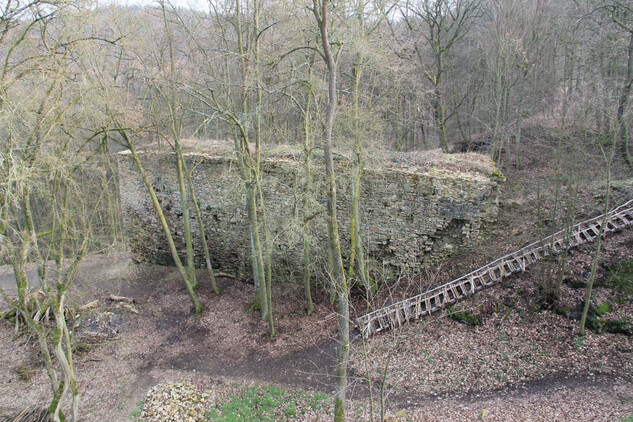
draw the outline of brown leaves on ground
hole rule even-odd
[[[202,422],[206,421],[205,412],[209,405],[208,401],[209,395],[198,391],[195,387],[186,383],[176,383],[160,384],[151,388],[148,392],[140,417],[143,421],[152,422]]]
[[[385,376],[389,403],[413,407],[407,411],[408,418],[423,421],[470,420],[553,420],[612,421],[633,415],[633,338],[622,334],[599,334],[589,331],[586,337],[577,337],[579,322],[539,307],[537,286],[542,273],[537,265],[524,273],[512,276],[503,282],[460,303],[454,308],[481,318],[481,324],[470,326],[449,318],[449,310],[400,329],[375,336],[353,349],[352,364],[355,374],[362,378],[370,377],[377,386]],[[582,280],[588,277],[593,249],[592,244],[573,252],[568,261],[566,284],[562,285],[560,307],[575,307],[583,298]],[[626,230],[607,239],[604,245],[603,268],[623,260],[632,259],[633,230]],[[598,283],[592,297],[594,305],[608,302],[612,308],[606,315],[616,318],[633,318],[633,302],[621,303],[612,289]],[[416,404],[420,397],[435,397],[435,401]],[[603,282],[607,272],[602,270],[598,280]]]
[[[440,315],[370,339],[365,356],[361,341],[353,344],[351,380],[363,379],[366,364],[377,388],[383,371],[387,367],[386,401],[388,417],[398,421],[542,420],[613,421],[633,415],[633,345],[630,336],[590,333],[586,339],[576,337],[577,323],[548,310],[537,310],[534,306],[535,286],[539,272],[536,267],[460,304],[461,308],[479,316],[483,322],[476,326],[468,326]],[[319,389],[330,394],[333,383],[331,367],[335,359],[334,350],[328,350],[336,333],[336,317],[324,296],[312,317],[304,316],[301,286],[276,286],[275,307],[278,336],[270,340],[265,322],[255,312],[248,312],[253,295],[253,285],[229,279],[221,280],[224,295],[216,296],[204,282],[199,292],[208,310],[197,320],[190,312],[190,306],[175,269],[130,264],[111,278],[103,278],[99,288],[86,289],[81,281],[77,285],[85,291],[81,304],[113,294],[139,297],[138,315],[112,307],[96,310],[85,322],[111,311],[121,319],[108,320],[117,331],[116,340],[107,340],[76,357],[76,369],[82,396],[81,413],[84,421],[126,421],[153,386],[186,382],[209,396],[207,401],[215,403],[241,390],[242,386],[275,384],[284,389]],[[13,326],[1,324],[0,338],[12,347],[0,349],[0,407],[24,407],[49,401],[46,375],[28,338],[12,343]],[[351,382],[350,420],[369,420],[369,408],[365,383]],[[604,250],[606,263],[631,255],[632,230],[607,239]],[[582,278],[588,269],[585,264],[592,251],[590,246],[571,255],[569,277]],[[563,286],[563,304],[574,304],[583,290]],[[29,381],[20,379],[15,368],[25,364],[36,369]],[[598,301],[613,301],[613,293],[599,286],[594,294]],[[614,304],[613,315],[633,315],[632,305]],[[330,409],[319,409],[310,420],[330,420]],[[113,267],[109,259],[102,258],[104,268]],[[378,412],[378,394],[375,390],[375,412]],[[99,264],[91,274],[97,278]],[[177,406],[167,412],[179,413]]]

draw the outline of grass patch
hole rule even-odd
[[[608,302],[604,302],[604,303],[599,304],[596,309],[596,314],[599,316],[601,316],[607,313],[611,310],[611,307],[609,303]]]
[[[25,365],[20,365],[15,369],[19,378],[24,381],[30,381],[31,379],[35,374],[35,370],[29,366]]]
[[[497,169],[495,169],[491,172],[490,176],[497,178],[501,180],[505,180],[506,178],[506,176]]]
[[[303,420],[303,416],[310,410],[315,411],[330,406],[330,399],[324,394],[312,394],[301,392],[288,392],[272,386],[264,387],[251,387],[243,390],[237,394],[232,395],[225,401],[217,404],[216,408],[206,413],[208,420],[226,422],[269,422],[299,420]]]
[[[141,420],[140,418],[144,404],[144,400],[140,400],[142,401],[137,402],[137,408],[132,411],[129,416],[129,419],[134,422],[140,422]]]
[[[601,320],[601,325],[602,331],[617,334],[633,335],[633,322],[628,318],[622,318],[617,320],[613,319]]]

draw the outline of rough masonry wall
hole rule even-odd
[[[478,237],[483,226],[495,220],[498,208],[497,192],[499,180],[492,164],[477,171],[461,171],[428,165],[422,169],[402,166],[369,166],[364,172],[361,196],[361,229],[370,265],[375,277],[391,278],[403,272],[414,272],[426,265],[437,263],[469,245]],[[236,160],[199,154],[187,154],[188,167],[193,169],[194,185],[203,216],[214,267],[243,277],[252,273],[245,203],[245,189]],[[262,176],[267,216],[271,233],[273,267],[277,278],[296,279],[302,275],[302,235],[304,180],[301,158],[278,157],[262,160]],[[166,240],[146,189],[129,154],[121,153],[119,157],[119,177],[122,211],[131,250],[137,259],[166,264],[173,263]],[[167,153],[142,153],[141,158],[153,184],[180,250],[184,251],[183,224],[174,168],[174,155]],[[325,221],[326,198],[324,168],[315,163],[315,189],[309,193],[313,199],[307,214],[314,217],[311,221],[313,269],[316,273],[325,273],[327,265],[327,231]],[[349,235],[353,165],[342,159],[336,163],[338,179],[338,209],[344,253],[349,249]],[[204,260],[201,242],[195,238],[196,259],[201,266]],[[194,237],[199,228],[192,209]]]

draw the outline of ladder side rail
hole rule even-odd
[[[567,248],[589,242],[586,238],[581,243],[580,232],[585,232],[590,228],[594,230],[600,227],[602,219],[604,214],[585,220],[573,226],[571,230],[563,229],[541,240],[533,242],[515,251],[494,260],[458,278],[410,298],[404,299],[365,314],[356,319],[364,333],[367,326],[371,332],[371,323],[380,313],[390,319],[388,315],[395,313],[400,326],[400,320],[399,309],[409,306],[424,301],[428,307],[430,299],[435,299],[435,307],[427,308],[426,315],[444,307],[447,302],[452,303],[475,292],[476,288],[474,279],[479,278],[482,285],[489,286],[500,280],[507,274],[505,269],[506,261],[521,260],[520,270],[524,271],[527,266],[537,260],[531,261],[526,257],[533,252],[535,258],[541,259],[549,254],[548,249],[557,252],[557,247]],[[632,219],[622,227],[633,224],[633,199],[608,212],[608,216],[620,218],[624,221],[627,219],[619,217],[624,214],[630,215]],[[454,287],[467,284],[472,287],[468,290],[461,288],[464,294],[461,298],[456,294]],[[437,303],[441,293],[444,297],[442,303]],[[520,269],[510,267],[510,274]],[[453,300],[449,299],[449,288],[454,297]],[[486,276],[490,278],[490,283],[483,282]],[[500,270],[500,275],[496,277],[495,270]],[[417,312],[413,312],[413,317],[417,318]],[[408,312],[402,316],[408,316]],[[574,239],[579,241],[575,244]],[[540,251],[542,256],[537,255]]]

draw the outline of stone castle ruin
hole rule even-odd
[[[483,228],[495,220],[498,209],[498,187],[502,177],[489,158],[476,154],[443,154],[439,152],[397,153],[381,151],[369,154],[363,176],[360,214],[362,235],[369,266],[374,276],[391,278],[399,274],[416,272],[427,265],[438,263],[473,243],[481,234]],[[314,188],[312,192],[305,192],[303,158],[298,149],[277,146],[265,151],[262,158],[262,183],[271,238],[273,266],[276,280],[292,281],[300,278],[302,273],[303,224],[304,212],[315,217],[311,220],[313,271],[324,274],[327,267],[327,243],[325,173],[321,155],[316,154],[313,160]],[[203,215],[207,237],[214,267],[237,276],[251,275],[251,255],[245,203],[245,185],[241,178],[237,162],[228,150],[221,153],[189,152],[184,155],[192,172],[198,201]],[[136,259],[165,264],[173,263],[165,237],[145,187],[130,154],[119,153],[119,179],[122,211],[132,253]],[[180,250],[184,252],[183,222],[177,187],[173,152],[148,151],[141,154],[141,158],[153,184]],[[338,209],[344,254],[349,255],[350,212],[354,162],[341,155],[336,155]],[[204,260],[200,239],[195,239],[198,228],[193,212],[192,227],[198,262],[203,266]],[[302,210],[303,198],[306,194],[312,197],[310,210]]]

